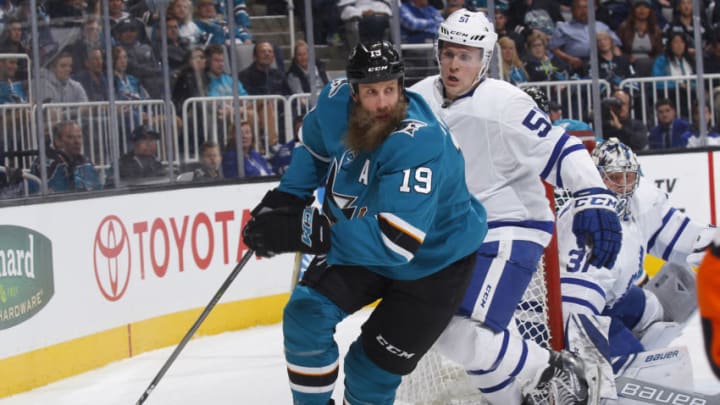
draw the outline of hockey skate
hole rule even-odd
[[[588,384],[585,374],[583,361],[569,352],[551,352],[548,368],[542,371],[538,384],[530,391],[524,395],[522,405],[594,405],[589,400]]]

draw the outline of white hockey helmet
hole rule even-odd
[[[634,152],[626,145],[620,142],[618,138],[613,137],[598,144],[593,151],[591,155],[594,162],[606,184],[617,196],[619,200],[618,209],[618,213],[621,215],[627,214],[629,200],[638,186],[640,174],[640,164]]]
[[[440,61],[440,52],[443,42],[447,42],[474,47],[482,50],[482,66],[478,75],[478,81],[484,76],[490,63],[498,36],[495,32],[494,27],[487,17],[483,12],[475,12],[462,8],[449,15],[439,28],[436,50],[436,57],[439,65]]]

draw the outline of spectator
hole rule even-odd
[[[267,160],[254,149],[254,136],[252,131],[252,127],[248,121],[242,121],[241,126],[242,146],[245,177],[269,176],[274,174]],[[238,161],[235,137],[235,127],[231,124],[228,133],[228,138],[222,158],[222,170],[226,178],[235,178],[239,177],[238,168]]]
[[[547,12],[548,11],[538,9],[528,11],[524,18],[524,23],[525,29],[529,29],[530,32],[540,32],[544,34],[548,40],[551,38],[555,30],[555,24]],[[516,27],[517,30],[519,27]]]
[[[528,74],[523,64],[518,55],[514,41],[511,38],[506,36],[499,39],[498,42],[501,50],[502,64],[502,79],[515,85],[529,81],[528,80]]]
[[[123,47],[127,54],[127,72],[132,75],[138,78],[151,97],[157,99],[162,97],[162,80],[157,80],[163,76],[160,63],[149,44],[139,41],[140,31],[144,32],[144,25],[138,20],[134,18],[127,18],[118,22],[113,29],[113,35],[119,46]]]
[[[284,73],[273,66],[275,62],[275,56],[273,47],[268,41],[258,42],[254,47],[253,54],[253,63],[245,69],[239,73],[239,78],[250,95],[290,95],[291,93]]]
[[[605,140],[615,137],[628,146],[634,151],[639,151],[647,148],[648,144],[648,129],[642,121],[634,119],[630,117],[630,98],[628,94],[621,90],[617,90],[612,93],[612,96],[604,100],[602,106],[602,138]]]
[[[171,78],[177,75],[179,71],[183,66],[187,59],[187,55],[190,51],[190,41],[184,38],[179,35],[179,21],[174,17],[168,16],[166,18],[167,40],[168,65]],[[153,50],[155,55],[162,55],[162,47],[161,36],[158,30],[153,39]]]
[[[528,50],[526,57],[525,69],[528,75],[529,81],[561,81],[569,79],[569,66],[560,58],[549,58],[547,51],[547,41],[544,35],[534,31],[527,39],[527,46]]]
[[[108,84],[106,75],[104,69],[104,54],[100,46],[87,51],[87,56],[84,60],[85,69],[81,70],[74,78],[81,84],[85,91],[89,101],[104,101],[108,100]]]
[[[687,46],[688,38],[682,33],[676,33],[671,33],[664,53],[657,57],[653,65],[652,74],[653,77],[673,76],[684,76],[693,75],[695,71],[694,59],[689,54]],[[666,91],[669,98],[677,101],[681,116],[689,116],[688,106],[690,102],[694,97],[693,92],[695,81],[686,79],[687,80],[678,80],[660,81],[656,83],[657,88]]]
[[[24,54],[29,55],[29,48],[25,46],[26,41],[23,41],[23,35],[22,22],[15,18],[10,18],[5,24],[4,29],[0,35],[0,51],[3,53],[7,53]],[[22,59],[18,61],[18,70],[14,79],[25,81],[28,79],[28,67],[27,60]]]
[[[0,199],[21,198],[25,192],[25,188],[22,169],[18,168],[13,168],[0,165],[0,168],[5,168],[5,171],[0,171]]]
[[[687,140],[682,136],[691,129],[689,122],[684,119],[677,117],[676,110],[671,100],[666,97],[657,101],[655,106],[658,125],[654,127],[650,130],[649,141],[649,148],[654,150],[672,148],[680,148],[686,146]]]
[[[93,191],[103,188],[96,170],[91,160],[82,154],[83,138],[83,133],[79,124],[75,121],[67,120],[58,123],[52,128],[53,140],[53,146],[46,150],[46,162],[48,185],[49,192]],[[40,159],[36,159],[31,168],[31,173],[40,177]],[[32,184],[29,191],[33,192],[37,191]]]
[[[233,78],[225,72],[225,55],[223,47],[220,45],[213,44],[206,47],[205,54],[207,66],[208,86],[208,96],[215,97],[232,96]],[[241,81],[237,81],[238,94],[242,96],[249,95]]]
[[[291,159],[293,150],[295,149],[296,144],[299,140],[299,132],[302,125],[304,116],[297,116],[294,121],[294,136],[292,140],[284,144],[279,146],[269,161],[272,167],[273,171],[279,175],[283,175],[289,166]]]
[[[519,29],[518,31],[508,29],[508,25],[507,10],[501,7],[495,7],[494,24],[495,32],[498,34],[498,38],[509,37],[513,40],[516,46],[516,51],[519,56],[524,57],[526,49],[525,46],[526,36],[530,34],[531,30],[523,30]],[[459,2],[458,8],[462,8],[462,2]]]
[[[402,3],[399,10],[400,15],[401,37],[403,43],[432,43],[436,37],[439,26],[444,21],[438,9],[429,4],[428,0],[409,0]]]
[[[705,114],[707,133],[706,143],[704,143],[700,135],[700,120],[699,107],[697,101],[693,102],[692,119],[692,123],[688,131],[683,134],[683,137],[686,141],[687,148],[691,148],[707,146],[720,146],[720,130],[713,126],[711,123],[713,117],[709,105],[705,104]]]
[[[562,105],[554,101],[550,101],[548,104],[549,112],[548,110],[548,115],[553,125],[562,127],[567,131],[592,131],[592,128],[586,123],[582,121],[568,118],[563,118],[563,110]]]
[[[161,135],[156,131],[152,130],[145,126],[138,126],[133,130],[132,135],[133,149],[119,159],[120,179],[132,179],[152,177],[161,177],[167,174],[163,165],[157,158],[158,141]]]
[[[73,65],[77,68],[75,73],[77,74],[81,73],[84,68],[86,59],[88,56],[91,49],[103,47],[101,41],[100,35],[101,31],[100,24],[100,20],[93,16],[85,19],[83,23],[82,34],[75,40],[63,49],[73,56]]]
[[[692,0],[675,0],[674,2],[675,6],[671,22],[665,27],[665,37],[669,38],[672,33],[681,33],[687,38],[694,38],[694,29],[693,6]],[[700,14],[702,23],[700,25],[701,38],[705,38],[706,32],[705,24],[706,22],[705,13],[701,10]],[[695,48],[694,41],[688,41],[688,53],[694,57],[695,53]],[[715,9],[719,7],[716,2]],[[706,4],[704,1],[699,4]]]
[[[205,42],[201,41],[200,38],[203,32],[193,20],[192,5],[191,0],[173,0],[168,7],[168,15],[176,18],[179,23],[179,29],[178,33],[180,37],[187,39],[191,45],[199,45],[204,46]]]
[[[194,170],[192,181],[214,181],[221,180],[224,178],[222,170],[222,157],[219,145],[215,142],[211,141],[207,141],[200,146],[200,160],[201,166]]]
[[[287,74],[287,82],[291,92],[294,94],[310,92],[308,46],[304,40],[297,40],[294,49],[294,53],[292,62]],[[323,62],[318,60],[314,68],[316,83],[315,89],[318,91],[329,81]]]
[[[716,29],[709,38],[708,42],[708,46],[703,56],[704,58],[704,73],[720,73],[720,29]],[[717,8],[720,9],[720,3]]]
[[[18,60],[15,58],[0,58],[0,104],[16,104],[28,102],[25,90],[22,83],[14,80],[18,67]]]
[[[114,76],[114,83],[116,95],[118,100],[145,100],[149,98],[149,94],[140,82],[138,78],[131,74],[127,73],[128,63],[128,56],[125,49],[121,46],[116,46],[112,48],[112,56]]]
[[[130,14],[125,10],[125,4],[124,0],[108,0],[108,10],[110,21],[110,26],[113,30],[117,23],[128,18],[132,18]]]
[[[367,43],[375,42],[385,39],[387,30],[389,29],[389,21],[392,14],[392,10],[389,4],[382,0],[340,0],[338,4],[340,11],[340,17],[345,26],[346,38],[349,49],[354,49],[358,42]]]
[[[546,11],[551,20],[556,24],[565,20],[563,18],[559,1],[551,0],[514,0],[509,2],[509,6],[507,11],[508,23],[508,29],[513,30],[518,26],[525,24],[525,18],[528,13],[533,10],[541,10]]]
[[[194,47],[191,52],[187,54],[185,62],[174,83],[172,93],[172,97],[177,113],[182,115],[182,106],[186,99],[193,97],[203,97],[207,96],[208,88],[208,78],[206,72],[207,61],[204,50],[199,47]]]
[[[187,99],[195,97],[207,97],[208,93],[208,75],[206,71],[206,58],[205,53],[202,48],[197,46],[189,53],[185,64],[174,83],[172,90],[172,98],[175,106],[175,110],[178,120],[184,116],[187,120],[187,125],[184,129],[191,139],[204,139],[205,129],[205,117],[203,113],[203,107],[201,103],[194,103],[190,105],[187,111],[184,111],[184,104]],[[181,152],[187,151],[184,137],[180,137],[181,141],[179,147]],[[190,150],[194,151],[195,142],[190,142]]]
[[[49,69],[41,70],[39,82],[39,93],[38,98],[47,103],[69,103],[88,102],[87,94],[81,84],[71,78],[73,62],[72,56],[66,52],[62,52],[51,61]]]
[[[254,62],[244,70],[239,73],[239,77],[250,95],[291,95],[290,89],[284,73],[280,70],[272,66],[275,61],[275,55],[272,46],[269,42],[259,42],[254,46],[253,54]],[[276,127],[276,122],[283,122],[283,110],[277,111],[274,101],[257,102],[256,117],[266,118],[259,121],[262,135],[268,146],[276,145],[278,141],[278,135]]]
[[[203,43],[216,44],[222,45],[226,43],[226,39],[233,38],[238,42],[248,44],[252,43],[252,35],[242,26],[236,26],[236,31],[233,36],[227,34],[226,29],[225,22],[218,18],[214,0],[197,0],[194,15],[194,21],[202,33]]]
[[[596,36],[598,51],[599,78],[607,80],[611,85],[613,90],[620,88],[620,83],[625,79],[634,76],[634,71],[627,57],[626,57],[619,52],[609,33],[605,32],[597,32]]]
[[[626,19],[620,25],[617,30],[617,34],[621,41],[622,50],[628,57],[640,77],[646,77],[650,75],[652,70],[651,68],[656,57],[662,53],[663,49],[663,34],[661,29],[658,24],[656,16],[652,9],[651,0],[632,0],[632,8],[630,13]]]
[[[561,59],[569,65],[571,70],[571,74],[577,74],[581,76],[585,76],[590,55],[590,40],[589,36],[587,14],[588,0],[573,0],[571,9],[572,17],[571,21],[565,22],[561,21],[557,23],[555,31],[550,40],[548,47],[556,57]],[[596,21],[596,32],[603,31],[610,32],[614,42],[620,46],[619,38],[611,31],[607,25],[599,21]]]

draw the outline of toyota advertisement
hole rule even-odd
[[[0,359],[43,347],[151,318],[205,306],[246,251],[241,235],[242,228],[249,218],[250,211],[274,183],[265,183],[180,190],[0,209]],[[289,292],[294,256],[288,254],[269,259],[253,258],[226,292],[221,302],[237,301]]]

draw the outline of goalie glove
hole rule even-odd
[[[330,247],[330,221],[316,209],[312,207],[300,207],[294,206],[266,210],[253,217],[247,224],[243,230],[243,239],[246,245],[255,251],[258,256],[270,257],[280,253],[299,251],[303,253],[316,254],[324,254],[328,252]]]
[[[598,268],[605,267],[609,269],[613,267],[621,245],[621,227],[616,210],[619,201],[612,192],[601,188],[591,188],[574,192],[573,197],[573,206],[574,214],[572,230],[576,237],[576,241],[579,248],[583,248],[588,244],[591,251],[590,264]]]

